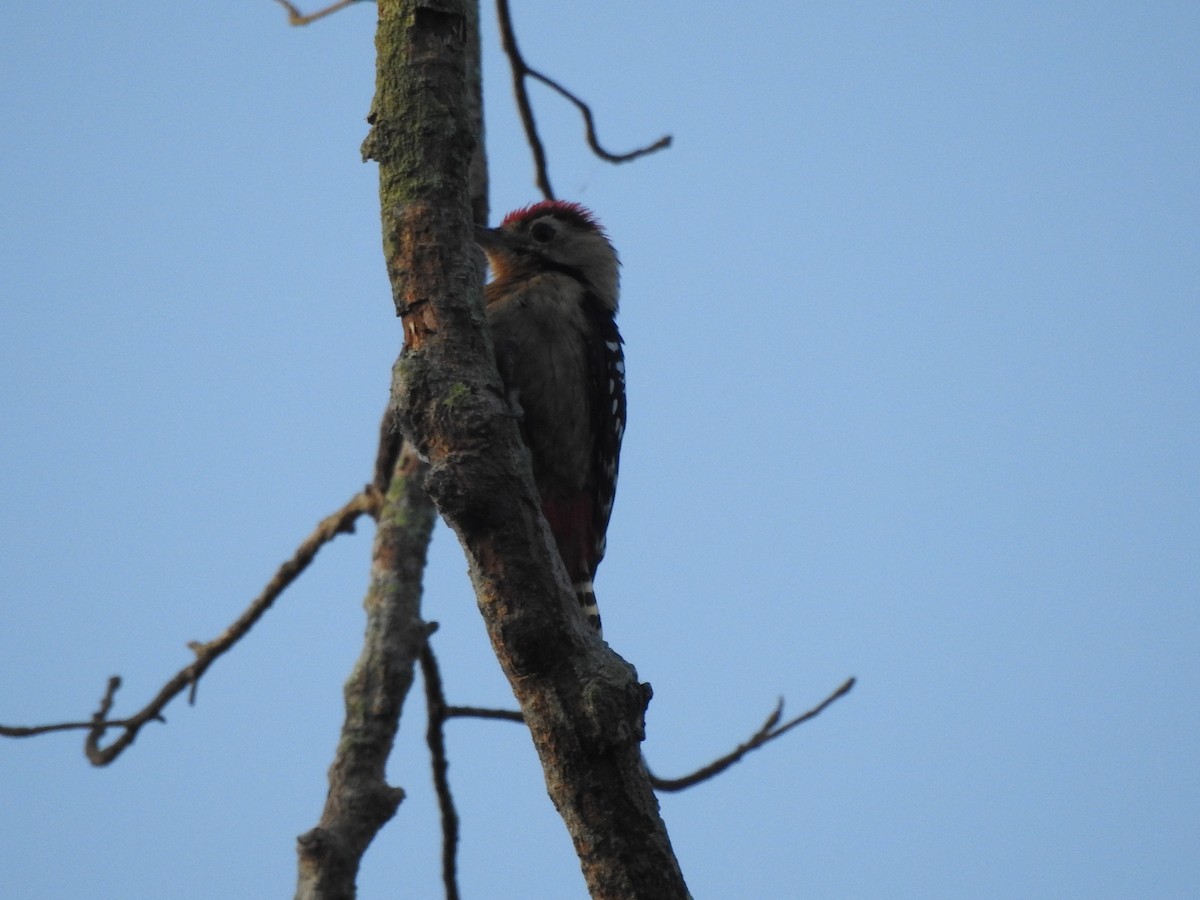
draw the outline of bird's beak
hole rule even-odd
[[[521,248],[518,240],[511,234],[499,228],[489,228],[482,226],[475,226],[474,232],[475,240],[485,253],[493,279],[501,279],[507,276],[518,262]]]
[[[475,240],[489,255],[493,252],[499,252],[508,248],[509,242],[506,235],[499,229],[476,225],[474,229]]]

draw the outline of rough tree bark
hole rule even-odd
[[[381,827],[392,818],[405,792],[386,783],[385,770],[399,724],[401,708],[414,678],[414,664],[429,633],[419,614],[426,551],[436,516],[423,486],[423,468],[414,453],[403,453],[396,462],[389,488],[382,501],[373,548],[371,572],[366,599],[367,625],[362,652],[344,689],[346,713],[335,759],[329,771],[329,790],[319,824],[298,839],[299,869],[296,900],[349,900],[355,896],[355,883],[362,855]]]
[[[298,839],[297,900],[351,900],[356,894],[356,878],[363,855],[376,834],[396,812],[405,792],[386,783],[385,770],[399,725],[403,704],[413,682],[415,663],[425,646],[431,630],[421,618],[420,604],[426,557],[436,515],[432,500],[424,488],[427,467],[397,431],[390,406],[382,424],[373,486],[379,501],[370,577],[365,603],[367,618],[363,649],[344,688],[345,716],[337,751],[329,772],[329,789],[319,824]],[[478,8],[468,3],[464,32],[457,38],[452,59],[465,61],[469,89],[466,111],[475,146],[469,164],[469,190],[474,219],[482,224],[487,219],[487,172],[482,140],[483,125]],[[405,70],[394,63],[393,54],[406,48],[400,30],[379,28],[379,40],[379,71],[389,78]],[[381,166],[381,197],[388,196],[395,170]],[[372,158],[379,132],[373,131],[363,148],[364,160]],[[418,135],[426,123],[414,119],[409,125]]]
[[[396,309],[404,321],[405,349],[394,370],[393,401],[405,435],[430,463],[425,487],[465,549],[480,608],[495,652],[519,702],[544,769],[548,790],[572,837],[592,897],[669,900],[688,896],[640,752],[649,687],[639,684],[634,670],[589,631],[576,610],[574,596],[537,502],[527,454],[505,405],[482,312],[480,258],[472,239],[472,211],[467,172],[478,137],[472,128],[466,47],[471,0],[379,0],[377,91],[365,153],[379,162],[384,251]]]

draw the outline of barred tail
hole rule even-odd
[[[574,586],[581,609],[588,622],[594,629],[598,635],[602,636],[601,620],[591,579],[576,582]]]

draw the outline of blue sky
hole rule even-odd
[[[855,674],[859,687],[823,716],[709,784],[661,801],[677,854],[696,897],[1193,897],[1200,889],[1200,61],[1200,7],[1188,3],[764,4],[738,12],[691,3],[521,4],[515,11],[526,58],[593,102],[603,142],[620,151],[672,133],[670,151],[618,168],[587,155],[575,111],[534,86],[557,193],[594,208],[621,251],[631,413],[608,554],[596,583],[609,641],[654,687],[645,753],[660,775],[686,773],[747,737],[781,694],[797,713]],[[215,637],[316,523],[367,481],[399,334],[381,261],[374,167],[358,160],[373,86],[373,6],[362,3],[308,29],[290,30],[273,2],[19,6],[0,23],[0,458],[0,723],[27,724],[90,715],[110,673],[125,677],[117,714],[139,707],[187,658],[186,641]],[[358,651],[370,533],[339,538],[251,636],[204,677],[196,707],[176,706],[110,769],[92,770],[75,735],[0,743],[4,880],[26,898],[287,897],[294,886],[294,837],[316,823],[341,714],[341,685]],[[464,821],[460,862],[466,898],[583,897],[582,878],[526,737],[516,725],[457,721],[448,728],[452,782]],[[437,829],[415,693],[388,773],[410,796],[365,858],[361,897],[437,897]],[[443,528],[435,538],[425,601],[451,702],[510,706],[513,699],[484,639],[458,546]],[[537,197],[488,8],[485,77],[494,218]]]

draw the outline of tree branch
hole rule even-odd
[[[729,753],[688,775],[675,779],[664,779],[649,773],[650,780],[656,790],[667,792],[678,792],[710,779],[727,769],[750,752],[782,736],[797,726],[814,718],[851,690],[857,680],[851,677],[815,707],[781,725],[777,724],[782,716],[783,702],[781,697],[775,709],[756,733],[748,740]],[[499,709],[464,706],[445,706],[442,718],[478,718],[524,723],[524,717],[521,712]]]
[[[446,706],[445,719],[456,718],[477,718],[501,720],[524,723],[524,717],[520,711],[466,706]]]
[[[346,7],[361,0],[339,0],[310,14],[304,14],[295,6],[287,0],[275,0],[287,10],[288,14],[289,24],[293,26],[304,26],[337,12]]]
[[[572,837],[593,898],[674,900],[688,896],[639,753],[648,689],[638,683],[635,672],[591,633],[578,613],[573,592],[537,501],[527,452],[511,417],[504,415],[503,393],[482,311],[480,261],[473,239],[465,174],[474,145],[467,109],[466,67],[453,55],[459,50],[467,1],[381,0],[380,5],[378,87],[366,152],[379,162],[385,255],[395,304],[403,319],[406,348],[394,371],[393,396],[402,430],[431,465],[425,486],[466,551],[476,595],[495,652],[519,702],[544,769],[549,792]]]
[[[615,154],[607,150],[600,145],[596,134],[593,114],[589,105],[556,81],[526,65],[525,70],[528,75],[549,87],[571,102],[580,110],[585,122],[585,138],[589,147],[595,155],[608,162],[616,164],[632,161],[642,156],[650,154],[669,147],[672,142],[672,135],[664,135],[653,143],[623,154]]]
[[[297,549],[291,559],[281,565],[272,579],[244,612],[215,639],[208,642],[188,642],[196,659],[170,679],[144,708],[131,717],[119,719],[107,719],[122,681],[118,675],[110,678],[98,709],[89,722],[68,722],[30,727],[0,726],[0,736],[26,737],[63,730],[88,730],[85,746],[86,757],[96,766],[108,765],[133,743],[142,727],[151,721],[166,722],[161,712],[179,694],[189,688],[189,702],[194,702],[199,679],[216,660],[247,634],[284,591],[310,564],[321,547],[342,533],[353,533],[357,519],[364,514],[375,514],[379,505],[379,494],[369,487],[349,500],[339,511],[323,519],[314,531]],[[109,729],[122,729],[121,735],[106,748],[99,745]]]
[[[391,818],[404,793],[386,783],[385,770],[416,661],[427,641],[430,628],[421,621],[419,604],[426,553],[435,517],[433,505],[424,488],[427,468],[411,443],[402,440],[390,406],[381,426],[373,484],[387,493],[380,515],[367,598],[368,625],[363,651],[346,686],[346,717],[330,777],[329,795],[318,826],[299,838],[298,900],[327,900],[353,897],[360,859],[376,833]],[[468,121],[465,134],[454,134],[459,146],[449,158],[460,165],[449,179],[466,191],[468,179],[475,191],[486,192],[486,166],[480,144],[482,108],[479,90],[478,20],[473,8],[456,9],[453,2],[412,3],[381,0],[377,44],[377,89],[368,122],[373,126],[362,147],[363,157],[380,162],[380,189],[385,255],[395,291],[410,280],[418,291],[428,287],[416,274],[393,267],[400,236],[391,219],[418,192],[413,187],[433,171],[422,156],[444,152],[435,133],[447,83],[459,91],[451,100],[455,113]],[[409,105],[398,115],[397,95],[424,94],[424,109]],[[432,74],[414,72],[415,59],[431,65]],[[436,266],[439,260],[423,258],[420,267]],[[481,199],[475,205],[486,216],[486,201]],[[465,90],[470,71],[475,90]],[[431,75],[425,82],[413,80],[423,74]]]
[[[373,550],[371,574],[365,601],[367,624],[363,649],[344,688],[346,713],[336,754],[329,772],[329,789],[319,825],[298,838],[299,870],[296,900],[325,900],[354,897],[355,879],[363,853],[380,828],[393,816],[405,792],[386,783],[385,768],[398,728],[401,708],[413,679],[413,666],[429,630],[419,617],[425,556],[436,515],[423,487],[425,467],[407,445],[397,460],[380,512]]]
[[[96,728],[98,721],[90,720],[81,722],[66,722],[35,726],[10,726],[0,725],[0,736],[9,737],[28,737],[60,731],[75,730],[90,730]],[[105,718],[112,705],[112,699],[121,684],[120,676],[112,676],[109,680],[105,695],[102,699],[99,711],[94,715],[99,717],[99,721],[106,728],[134,727],[136,721],[132,719],[109,720]],[[163,717],[157,716],[156,721],[165,721]]]
[[[487,169],[482,147],[482,104],[477,6],[467,0],[379,0],[376,93],[368,119],[372,127],[362,147],[363,158],[378,160],[384,252],[398,314],[410,308],[421,308],[440,285],[428,275],[451,263],[441,249],[449,244],[442,233],[408,232],[396,224],[399,216],[414,224],[428,223],[428,202],[456,212],[472,208],[482,223],[486,218]],[[391,405],[381,425],[373,486],[384,492],[366,602],[368,621],[363,651],[346,686],[346,717],[329,777],[329,792],[319,825],[298,839],[299,868],[296,900],[344,900],[355,896],[355,879],[364,851],[404,798],[402,790],[386,784],[385,767],[398,728],[402,706],[414,676],[413,668],[431,630],[420,618],[422,575],[436,512],[424,487],[428,469],[412,443],[403,439]],[[461,239],[465,244],[471,233],[469,220],[461,224]],[[447,110],[456,118],[454,128],[445,129]],[[450,190],[448,202],[437,190]],[[431,179],[438,185],[429,197]]]
[[[614,164],[627,162],[670,146],[673,138],[667,134],[651,144],[623,154],[615,154],[602,147],[598,141],[593,114],[589,105],[556,81],[529,66],[520,51],[517,43],[508,0],[496,0],[502,47],[509,60],[518,112],[535,162],[535,183],[546,199],[553,199],[554,195],[550,184],[545,151],[540,138],[525,83],[526,77],[531,77],[551,88],[577,107],[584,119],[587,144],[597,157]]]
[[[442,870],[447,900],[459,900],[456,870],[456,856],[459,834],[459,822],[449,785],[447,760],[443,725],[447,716],[447,709],[439,667],[428,639],[422,648],[420,661],[427,702],[427,742],[430,752],[432,772],[441,818],[443,837]]]
[[[851,690],[856,682],[853,676],[816,706],[782,725],[778,724],[783,712],[783,701],[781,697],[775,709],[756,733],[728,754],[690,774],[676,779],[664,779],[651,774],[651,779],[656,790],[667,792],[681,791],[714,777],[727,769],[747,754],[782,736],[795,727],[815,717]]]
[[[518,111],[535,163],[535,184],[546,199],[553,199],[554,195],[549,180],[546,156],[538,131],[525,83],[526,66],[517,44],[507,0],[497,0],[497,7],[502,47],[510,62],[514,93]]]

